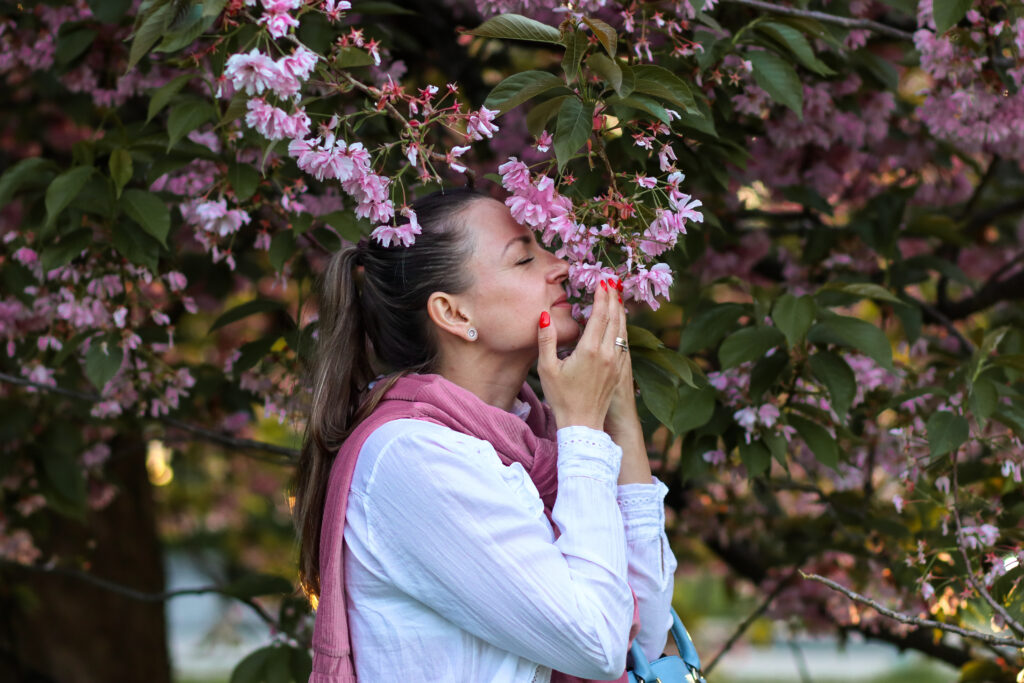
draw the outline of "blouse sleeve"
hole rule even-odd
[[[629,583],[636,594],[641,628],[636,639],[650,661],[662,655],[672,620],[670,611],[677,563],[669,545],[665,530],[664,498],[668,490],[664,483],[652,478],[652,484],[631,484],[618,486],[618,503],[623,517],[627,547]]]
[[[495,646],[552,669],[587,678],[613,677],[624,670],[628,638],[633,616],[633,599],[627,579],[625,528],[615,495],[621,452],[606,434],[580,426],[558,430],[558,495],[551,517],[562,533],[555,541],[547,521],[505,482],[497,455],[488,443],[429,424],[430,428],[397,430],[389,441],[381,445],[364,494],[354,497],[363,505],[369,541],[389,581],[460,627]]]

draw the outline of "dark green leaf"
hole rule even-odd
[[[129,189],[124,191],[119,204],[124,213],[137,223],[151,236],[160,242],[162,246],[167,247],[166,239],[170,230],[170,213],[165,203],[156,195],[148,191],[137,189]]]
[[[255,299],[231,309],[220,316],[211,327],[209,331],[211,333],[224,326],[255,314],[282,310],[285,306],[280,302],[271,300],[259,299]]]
[[[704,426],[710,421],[714,413],[716,394],[715,389],[709,385],[699,388],[683,385],[678,390],[675,407],[672,413],[671,420],[668,424],[676,435],[681,435]]]
[[[759,441],[754,441],[751,443],[740,442],[739,447],[739,453],[741,460],[746,468],[749,477],[757,477],[767,472],[769,468],[771,460],[771,454],[764,444]]]
[[[935,22],[937,35],[942,35],[952,27],[962,20],[973,3],[973,0],[934,0],[933,5],[933,14]]]
[[[809,42],[802,32],[787,24],[771,21],[763,21],[756,25],[757,30],[769,35],[790,51],[803,66],[822,76],[834,75],[836,73],[816,56]]]
[[[885,335],[877,326],[857,318],[834,315],[830,315],[821,322],[813,326],[808,334],[808,340],[816,344],[834,344],[859,350],[872,358],[887,370],[893,371],[891,346]]]
[[[27,185],[41,185],[49,181],[52,177],[56,164],[51,160],[38,157],[31,157],[22,160],[9,167],[0,178],[0,208],[6,206],[21,189]]]
[[[242,345],[239,349],[240,353],[239,357],[232,366],[232,372],[237,377],[254,366],[266,356],[281,337],[281,334],[273,333],[254,341]]]
[[[290,669],[293,680],[299,683],[303,683],[308,682],[311,674],[312,666],[312,660],[308,651],[304,648],[290,648]]]
[[[334,65],[339,68],[354,68],[368,66],[375,64],[373,57],[366,50],[356,47],[341,47],[336,58]]]
[[[290,683],[291,679],[289,647],[278,645],[271,653],[268,658],[266,666],[266,683]]]
[[[788,107],[802,119],[803,94],[803,87],[799,77],[791,65],[781,58],[773,53],[765,51],[752,51],[745,54],[751,62],[753,67],[753,73],[756,83],[770,95],[775,101]]]
[[[847,363],[839,356],[827,351],[823,351],[810,356],[809,363],[813,374],[827,389],[830,395],[832,408],[842,420],[854,401],[857,389],[855,375]]]
[[[679,392],[672,380],[660,367],[642,358],[636,357],[633,361],[633,371],[644,404],[655,418],[665,425],[671,425],[673,413],[675,408]]]
[[[852,283],[830,282],[819,289],[819,292],[828,291],[840,292],[863,298],[868,298],[898,304],[905,303],[888,290],[876,284],[870,283]]]
[[[826,215],[832,215],[833,211],[831,205],[819,193],[809,186],[803,185],[796,185],[787,187],[783,189],[783,195],[786,199],[800,204],[807,208],[816,210]]]
[[[575,99],[575,96],[565,95],[560,95],[544,101],[533,106],[527,116],[527,127],[530,133],[535,136],[539,136],[546,128],[549,122],[561,109],[567,98],[571,98]]]
[[[617,105],[624,106],[650,114],[659,120],[666,124],[670,124],[672,120],[667,110],[653,98],[634,93],[629,96],[624,98],[616,96],[606,99],[607,103],[614,106]]]
[[[749,386],[749,393],[752,400],[760,400],[761,396],[773,386],[788,365],[790,360],[788,351],[784,349],[774,354],[762,357],[758,360],[751,371]]]
[[[1020,372],[1024,372],[1024,354],[1003,354],[992,359],[992,363],[998,366],[1012,369]]]
[[[48,449],[43,456],[43,471],[46,480],[52,489],[61,498],[58,508],[69,513],[76,512],[86,504],[86,483],[82,467],[73,453]]]
[[[593,126],[593,104],[584,103],[575,97],[568,97],[558,114],[554,139],[554,149],[559,169],[563,168],[576,152],[588,139]]]
[[[986,419],[992,416],[998,406],[999,397],[998,392],[991,378],[986,374],[980,377],[972,384],[970,396],[970,404],[972,412],[979,418]]]
[[[534,70],[514,74],[505,79],[494,88],[484,102],[484,106],[504,113],[542,93],[557,88],[564,88],[564,83],[561,78],[547,72]]]
[[[67,264],[92,244],[93,240],[92,230],[88,228],[82,228],[65,235],[62,235],[56,243],[47,244],[43,249],[40,258],[40,263],[45,272]]]
[[[169,152],[173,146],[188,134],[215,116],[216,111],[212,105],[202,100],[189,100],[173,107],[170,112],[167,125],[168,139],[167,151]]]
[[[621,67],[616,61],[601,53],[593,53],[586,61],[588,67],[597,75],[610,86],[621,96],[623,74]]]
[[[251,198],[255,192],[260,181],[260,174],[255,168],[248,164],[244,163],[231,163],[228,169],[228,179],[231,186],[235,193],[236,199],[240,202],[244,202]]]
[[[748,361],[754,361],[763,357],[767,351],[785,342],[785,335],[774,327],[748,327],[735,332],[725,339],[719,349],[718,356],[723,369],[727,369]]]
[[[91,166],[78,166],[62,173],[53,180],[47,189],[45,197],[45,203],[47,214],[47,224],[52,224],[60,214],[81,191],[95,169]]]
[[[783,467],[788,469],[787,458],[789,447],[788,443],[783,435],[769,432],[761,434],[761,440],[768,448],[773,458]]]
[[[589,42],[586,36],[582,32],[574,31],[565,35],[564,41],[566,49],[562,62],[562,67],[570,83],[576,80],[579,75],[581,62],[589,47]]]
[[[358,219],[352,210],[341,210],[321,216],[320,219],[332,227],[346,240],[354,243],[359,241],[363,237],[369,235],[372,229],[372,225],[365,219]]]
[[[645,328],[634,325],[627,325],[628,339],[628,343],[631,348],[641,348],[653,350],[657,350],[665,346],[658,337]]]
[[[124,357],[124,350],[115,344],[111,338],[105,341],[93,340],[92,344],[85,357],[85,374],[93,385],[101,392],[108,381],[116,375],[122,364]]]
[[[175,95],[191,80],[196,76],[192,73],[188,73],[175,78],[159,88],[151,91],[146,121],[149,121],[166,106]]]
[[[57,45],[54,56],[55,63],[59,66],[65,66],[69,64],[82,54],[93,43],[98,31],[80,25],[76,26],[72,24],[62,26],[58,34]]]
[[[969,426],[967,420],[963,417],[947,411],[937,411],[928,418],[926,426],[927,436],[932,456],[937,457],[955,451],[966,441],[969,435]]]
[[[124,18],[129,16],[129,12],[132,2],[131,0],[86,0],[94,17],[101,22],[111,24],[119,24]]]
[[[813,322],[817,308],[812,298],[806,295],[797,297],[787,293],[783,295],[776,301],[772,311],[772,319],[777,327],[783,332],[790,346],[795,346],[803,339]]]
[[[261,596],[272,595],[289,594],[294,591],[294,587],[289,580],[279,576],[264,574],[248,574],[232,582],[223,589],[223,594],[243,599],[250,599]]]
[[[599,19],[591,17],[584,17],[583,21],[594,33],[600,43],[607,53],[609,57],[614,58],[617,50],[618,35],[615,29],[610,25]]]
[[[157,8],[145,17],[138,29],[134,32],[128,60],[127,71],[131,70],[138,62],[164,35],[169,24],[174,16],[174,3],[167,3]]]
[[[174,52],[190,45],[212,26],[217,16],[206,16],[203,2],[192,6],[180,21],[173,22],[164,38],[153,50],[157,52]]]
[[[285,263],[295,253],[295,238],[293,233],[289,230],[276,233],[272,240],[269,252],[269,261],[272,267],[277,271],[281,271]]]
[[[626,64],[618,63],[622,72],[622,82],[621,91],[618,93],[623,97],[628,97],[633,91],[635,87],[635,83],[636,79],[632,68]]]
[[[108,164],[111,176],[114,182],[118,196],[120,196],[122,189],[131,179],[133,172],[133,163],[131,155],[125,148],[116,148],[111,153]]]
[[[486,21],[478,27],[465,32],[471,35],[493,38],[520,40],[561,44],[562,37],[558,29],[532,19],[516,14],[502,14],[494,17]]]
[[[240,661],[232,672],[230,679],[230,683],[265,683],[265,676],[266,666],[270,656],[275,648],[272,646],[267,646],[252,652]]]
[[[157,272],[161,248],[161,244],[135,224],[126,221],[115,223],[112,228],[112,240],[114,248],[124,257],[134,264],[147,268],[151,272]]]
[[[735,328],[739,318],[747,312],[747,307],[741,304],[733,303],[722,303],[708,309],[697,315],[685,327],[680,338],[679,352],[688,355],[715,345],[724,337]]]
[[[632,70],[635,79],[634,88],[635,92],[644,93],[663,99],[675,105],[692,114],[700,115],[689,86],[677,76],[667,69],[654,65],[633,65]]]
[[[836,441],[824,427],[803,417],[790,413],[787,418],[788,423],[795,428],[800,436],[814,454],[818,462],[833,469],[838,465],[838,447]]]

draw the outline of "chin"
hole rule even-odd
[[[578,323],[567,314],[566,316],[560,316],[552,322],[556,325],[558,346],[567,346],[575,343],[581,334],[581,329]]]

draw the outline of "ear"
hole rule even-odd
[[[470,341],[468,330],[472,327],[471,318],[464,301],[459,297],[442,292],[435,292],[429,298],[427,304],[427,312],[431,320],[439,329],[463,340]]]

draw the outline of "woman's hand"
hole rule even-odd
[[[557,341],[554,326],[539,327],[538,341],[539,349],[538,370],[545,398],[553,410],[558,428],[580,424],[602,431],[613,395],[621,381],[624,367],[628,369],[628,354],[615,344],[616,337],[626,338],[625,314],[614,281],[603,282],[596,292],[591,316],[574,351],[561,361],[556,354]]]

